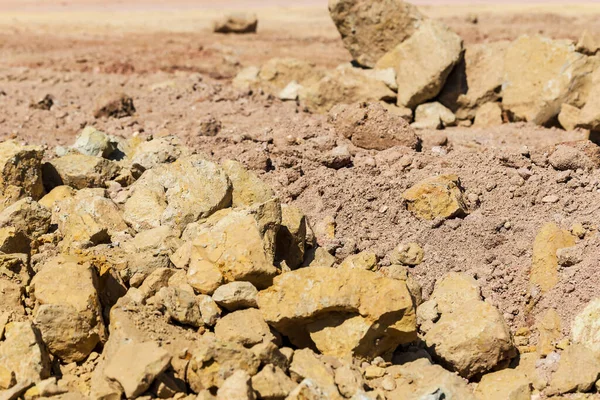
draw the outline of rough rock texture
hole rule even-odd
[[[600,69],[596,69],[592,75],[592,85],[585,104],[581,110],[576,126],[582,128],[596,130],[600,129],[600,109],[599,105],[600,85]]]
[[[70,186],[76,189],[82,189],[96,187],[105,187],[106,182],[113,179],[118,175],[120,168],[115,162],[99,157],[82,154],[69,154],[62,157],[51,160],[43,166],[44,180],[44,184],[49,191],[58,186],[65,185]]]
[[[16,382],[38,382],[50,376],[50,360],[40,334],[38,330],[28,322],[13,322],[6,325],[4,329],[4,339],[0,344],[0,365],[9,371],[14,371]]]
[[[276,259],[285,262],[288,267],[292,269],[296,269],[303,263],[307,245],[307,221],[301,210],[294,206],[282,205],[282,218],[281,225],[277,233],[276,244]]]
[[[600,361],[597,355],[588,348],[580,344],[575,344],[567,347],[561,354],[557,369],[552,376],[549,387],[545,392],[549,395],[555,395],[564,394],[572,392],[586,392],[590,390],[598,379],[600,372]]]
[[[133,115],[136,111],[132,98],[124,93],[114,93],[108,92],[97,98],[94,114],[94,118],[121,118]]]
[[[596,353],[600,354],[600,299],[595,299],[588,304],[574,319],[571,330],[571,335],[574,342],[583,344]]]
[[[483,377],[477,386],[475,393],[476,397],[481,400],[531,400],[531,383],[525,374],[519,371],[512,369],[506,369],[500,371],[488,374]]]
[[[420,104],[415,111],[415,122],[410,126],[416,129],[439,129],[445,127],[454,126],[456,122],[456,116],[447,108],[437,102]]]
[[[213,22],[213,32],[218,33],[237,33],[235,34],[254,33],[257,31],[258,21],[257,15],[250,13],[235,13],[223,17]]]
[[[423,219],[432,220],[438,218],[448,218],[464,216],[467,212],[462,194],[462,190],[458,177],[454,175],[444,175],[426,179],[416,184],[402,194],[402,196],[407,203],[408,210],[412,212],[418,217]]]
[[[299,346],[307,346],[312,342],[323,354],[340,355],[351,353],[360,357],[372,358],[390,352],[400,344],[408,342],[415,338],[415,318],[412,300],[404,282],[381,277],[372,272],[352,269],[336,269],[317,267],[309,267],[285,274],[275,279],[273,286],[259,293],[258,306],[268,323]]]
[[[259,310],[251,308],[244,310],[240,310],[229,314],[220,319],[216,324],[214,329],[216,338],[225,342],[229,342],[238,343],[246,347],[250,347],[265,341],[274,341],[275,337],[271,332],[269,327],[263,318]]]
[[[563,103],[560,112],[558,116],[558,120],[561,126],[566,130],[572,130],[579,126],[581,119],[581,110],[578,108],[568,104],[569,103]],[[588,103],[593,100],[588,99]]]
[[[324,76],[324,71],[312,63],[302,60],[291,58],[274,58],[262,65],[258,74],[257,78],[261,88],[267,88],[270,92],[275,93],[281,91],[293,81],[302,86],[307,86],[317,82]]]
[[[474,127],[481,128],[485,128],[502,125],[503,121],[502,116],[502,109],[499,103],[494,102],[490,102],[482,105],[478,108],[475,114]],[[563,105],[563,109],[566,107]]]
[[[404,146],[415,150],[420,148],[421,141],[403,118],[390,112],[379,103],[358,103],[350,105],[338,105],[329,112],[329,120],[333,123],[337,134],[351,140],[354,145],[361,148],[379,150],[384,150],[396,146]]]
[[[569,247],[575,245],[575,238],[570,232],[560,229],[555,223],[548,223],[541,228],[535,239],[533,246],[533,257],[530,275],[531,284],[537,286],[542,292],[546,292],[556,285],[558,281],[558,259],[556,253],[559,249]]]
[[[401,0],[378,0],[374,1],[362,0],[329,0],[329,10],[332,18],[341,35],[345,46],[356,62],[366,67],[374,67],[378,59],[397,45],[410,37],[417,29],[424,18],[417,8],[409,3]]]
[[[35,200],[39,200],[44,194],[44,188],[42,184],[42,176],[41,163],[44,152],[41,147],[33,146],[23,146],[14,141],[5,141],[0,144],[0,168],[2,172],[0,176],[0,207],[5,207],[24,197],[31,197]]]
[[[450,73],[454,67],[461,59],[463,55],[462,41],[460,37],[443,24],[430,20],[425,20],[411,37],[394,48],[383,56],[376,64],[376,68],[381,69],[392,67],[396,70],[398,89],[398,105],[408,107],[413,109],[420,104],[437,96],[442,89]]]

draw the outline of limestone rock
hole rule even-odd
[[[383,150],[397,146],[404,146],[415,150],[420,148],[421,141],[403,118],[390,112],[379,103],[356,103],[350,105],[342,104],[334,107],[329,114],[329,119],[334,125],[337,134],[351,140],[355,146],[367,149]]]
[[[352,354],[358,357],[371,358],[388,353],[400,344],[412,341],[415,337],[415,315],[411,296],[404,282],[382,277],[373,272],[354,269],[340,269],[317,267],[308,267],[284,274],[274,280],[273,286],[259,293],[258,302],[259,308],[268,323],[298,346],[307,346],[313,343],[322,353],[337,356]]]
[[[477,109],[475,116],[474,127],[480,128],[484,128],[502,125],[503,121],[502,116],[502,109],[499,103],[494,102],[490,102],[482,105]]]
[[[297,385],[287,376],[283,370],[271,364],[264,366],[259,373],[252,378],[252,387],[258,394],[260,399],[271,400],[276,400],[285,399],[288,395]]]
[[[275,93],[280,92],[292,82],[296,82],[297,85],[305,86],[313,84],[317,82],[324,76],[324,72],[314,64],[306,61],[292,58],[273,58],[261,66],[258,76],[260,87],[270,92]]]
[[[231,204],[232,189],[230,181],[223,169],[211,162],[205,160],[198,156],[192,156],[179,159],[171,164],[165,164],[146,171],[132,186],[132,196],[125,202],[123,218],[137,231],[154,228],[165,225],[183,230],[187,224],[194,222],[201,218],[206,218],[218,210],[227,207]]]
[[[464,60],[457,65],[448,78],[447,82],[437,100],[454,112],[459,120],[475,119],[478,108],[487,103],[493,103],[500,99],[501,88],[504,78],[504,62],[505,54],[510,42],[506,41],[473,44],[466,46]]]
[[[332,255],[323,247],[318,247],[314,252],[314,256],[312,260],[309,265],[311,267],[321,267],[330,268],[334,267],[336,262],[336,258]]]
[[[11,227],[25,236],[30,240],[36,240],[42,235],[48,232],[50,227],[51,213],[48,209],[30,198],[26,198],[17,201],[0,212],[0,228],[6,228]]]
[[[42,175],[41,164],[44,152],[43,147],[21,145],[14,141],[5,141],[0,144],[0,170],[2,173],[0,176],[0,208],[7,206],[24,197],[30,197],[38,201],[44,194],[44,188],[42,184]]]
[[[533,257],[530,275],[530,280],[531,284],[539,287],[542,292],[548,291],[558,283],[558,259],[556,253],[558,249],[575,246],[575,237],[570,234],[567,230],[562,230],[553,223],[546,223],[540,230],[536,236],[533,248]]]
[[[246,347],[250,347],[264,341],[274,341],[275,337],[271,332],[269,327],[263,318],[259,310],[251,308],[249,309],[241,310],[230,313],[218,320],[215,326],[214,330],[216,338],[224,342],[231,342],[240,344]]]
[[[333,369],[317,358],[316,354],[311,349],[301,349],[295,351],[290,368],[290,375],[292,379],[298,382],[308,379],[317,386],[322,393],[329,399],[342,399],[339,393],[335,381]]]
[[[555,350],[555,344],[562,337],[561,328],[561,320],[556,310],[552,309],[549,309],[536,319],[535,327],[539,333],[537,348],[537,352],[542,356],[546,356]]]
[[[442,312],[441,317],[425,335],[424,339],[426,344],[443,363],[464,377],[469,378],[489,371],[500,362],[511,358],[514,350],[510,331],[499,311],[488,303],[480,301],[472,301],[463,304],[449,312]]]
[[[248,282],[233,282],[223,285],[216,289],[212,297],[216,303],[230,311],[246,308],[257,307],[257,301],[258,291],[255,286]]]
[[[95,105],[94,114],[94,118],[121,118],[133,115],[136,111],[132,98],[123,93],[115,93],[107,92],[99,97],[96,101]]]
[[[96,288],[97,280],[95,269],[88,263],[75,256],[60,256],[47,261],[33,279],[31,284],[35,298],[40,305],[36,315],[35,323],[41,332],[44,341],[48,347],[49,351],[66,362],[79,361],[85,359],[99,342],[105,338],[105,329],[102,317],[101,306]]]
[[[0,366],[10,371],[13,371],[17,382],[38,382],[50,376],[50,360],[40,336],[40,332],[28,322],[12,322],[5,327],[4,339],[0,344]]]
[[[593,168],[594,164],[587,154],[577,148],[577,147],[565,144],[560,144],[555,147],[548,159],[549,163],[557,170],[562,171],[567,170],[588,169]]]
[[[221,316],[221,310],[214,300],[210,296],[206,295],[199,295],[198,299],[201,316],[203,321],[206,326],[214,326],[218,320]]]
[[[519,371],[512,369],[507,369],[487,374],[483,376],[475,391],[476,397],[481,400],[531,400],[531,385],[529,380],[525,374]]]
[[[393,263],[397,263],[405,265],[414,266],[419,265],[423,261],[424,255],[424,251],[418,243],[401,243],[391,252],[390,257],[390,261]]]
[[[600,354],[600,299],[594,299],[581,311],[578,313],[573,321],[571,329],[571,334],[573,341],[584,345],[596,353]]]
[[[217,400],[228,400],[232,399],[239,400],[255,400],[254,392],[251,383],[251,376],[246,371],[238,370],[225,380],[222,386],[217,390]]]
[[[559,114],[562,104],[566,102],[576,105],[587,97],[582,91],[582,86],[588,86],[591,79],[591,73],[596,67],[598,61],[576,52],[571,42],[564,40],[553,40],[538,36],[523,35],[508,47],[505,57],[505,70],[502,101],[503,108],[510,111],[516,120],[524,120],[538,124],[545,124]],[[581,101],[573,97],[580,97]]]
[[[365,270],[376,271],[377,269],[377,257],[375,253],[367,251],[364,251],[357,254],[348,256],[340,265],[340,268],[359,269]]]
[[[592,352],[586,347],[580,344],[574,344],[566,348],[561,354],[557,369],[552,376],[549,387],[546,391],[549,396],[575,392],[586,392],[592,389],[600,374],[600,361],[597,355]]]
[[[335,382],[340,392],[344,397],[349,398],[365,388],[366,384],[362,374],[358,369],[353,367],[350,365],[343,365],[335,369]]]
[[[285,101],[295,101],[298,99],[300,91],[303,87],[303,86],[299,84],[295,81],[291,81],[288,85],[283,88],[277,95],[280,100]]]
[[[137,397],[146,391],[150,386],[156,377],[168,367],[172,358],[167,351],[163,349],[153,342],[147,342],[145,343],[132,343],[122,345],[116,353],[108,361],[104,370],[106,378],[119,383],[128,399]]]
[[[588,30],[584,30],[577,43],[576,47],[576,51],[588,55],[593,55],[597,53],[600,49],[600,45]]]
[[[568,104],[569,103],[563,103],[558,117],[559,122],[564,129],[568,131],[574,130],[579,124],[581,117],[581,110],[578,108]]]
[[[194,294],[179,288],[168,287],[164,287],[157,292],[157,297],[161,299],[167,313],[171,319],[184,325],[188,325],[194,327],[199,327],[203,325],[203,323],[198,301]]]
[[[420,104],[415,111],[415,122],[410,126],[416,129],[440,129],[444,127],[455,125],[456,119],[455,115],[448,109],[438,102]]]
[[[384,55],[377,61],[376,68],[381,69],[392,67],[396,70],[398,89],[398,105],[408,107],[412,109],[428,100],[435,98],[440,92],[454,66],[459,63],[463,55],[462,41],[460,37],[440,22],[429,20],[425,20],[410,38],[401,43]]]
[[[255,33],[258,25],[258,20],[256,15],[252,13],[234,13],[223,17],[213,22],[213,32],[218,33],[234,33],[238,34],[251,33]]]
[[[240,90],[244,90],[248,91],[260,86],[259,79],[258,77],[261,69],[255,66],[250,66],[240,70],[232,81],[232,86]]]
[[[584,106],[581,109],[576,127],[593,130],[600,130],[600,68],[598,68],[593,73],[591,87]]]
[[[300,102],[313,112],[326,113],[332,109],[336,104],[349,104],[361,102],[384,101],[394,101],[397,95],[381,81],[373,78],[359,69],[345,67],[329,71],[322,79],[315,83],[304,87],[299,96]]]
[[[103,158],[81,154],[70,154],[51,160],[43,166],[44,184],[47,188],[52,189],[57,186],[66,185],[78,189],[101,187],[105,187],[105,182],[114,179],[120,171],[120,167],[114,162]]]
[[[179,138],[175,136],[165,136],[142,142],[132,148],[129,155],[132,163],[141,166],[144,170],[154,168],[162,164],[172,163],[180,158],[187,157],[191,155],[190,149],[184,146]]]
[[[232,207],[246,207],[267,202],[275,197],[273,190],[264,182],[253,173],[249,171],[239,162],[231,160],[226,160],[221,165],[223,169],[229,178],[233,187],[232,198]]]
[[[85,155],[99,157],[108,158],[117,148],[116,143],[111,140],[110,137],[103,132],[98,130],[91,126],[87,126],[78,136],[72,148],[78,152]]]
[[[341,35],[345,46],[355,60],[363,66],[372,68],[379,58],[397,45],[410,37],[417,29],[424,17],[415,6],[401,0],[378,0],[374,1],[362,0],[329,0],[329,10],[332,18]]]
[[[463,199],[459,178],[455,175],[442,175],[426,179],[416,184],[402,194],[403,198],[407,201],[408,210],[414,213],[418,217],[422,219],[431,220],[438,218],[446,219],[450,218],[463,216],[467,213],[466,206]]]
[[[223,342],[211,337],[202,337],[199,342],[197,347],[193,352],[187,370],[187,380],[192,390],[196,393],[206,389],[209,390],[216,389],[222,386],[225,380],[231,376],[237,370],[242,370],[246,372],[251,376],[257,373],[259,366],[259,361],[251,351],[238,344],[233,343]]]
[[[45,207],[52,210],[57,202],[61,201],[74,196],[77,191],[71,187],[66,185],[61,185],[63,186],[58,186],[53,189],[41,199],[40,199],[39,203]]]
[[[276,244],[276,260],[285,261],[288,267],[292,269],[296,269],[303,263],[306,249],[307,226],[307,222],[305,217],[301,210],[296,207],[289,205],[281,205],[282,217],[281,225],[277,233]]]

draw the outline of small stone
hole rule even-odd
[[[259,310],[251,308],[249,309],[236,311],[226,315],[217,321],[214,330],[217,339],[227,342],[231,342],[238,343],[248,348],[264,341],[275,341],[275,337],[271,332],[269,327],[262,316]]]
[[[336,169],[336,170],[350,166],[352,162],[352,157],[349,151],[347,146],[337,146],[329,152],[323,155],[322,160],[321,159],[322,164],[329,168]]]
[[[271,364],[264,367],[258,374],[252,377],[252,387],[258,394],[260,399],[271,400],[285,399],[289,394],[297,385],[287,376],[283,370]]]
[[[415,266],[420,264],[423,260],[424,256],[424,252],[420,245],[416,243],[402,243],[395,248],[390,254],[390,262],[400,264],[411,266]]]
[[[166,309],[167,315],[173,320],[184,325],[199,327],[203,325],[203,324],[198,301],[194,294],[178,288],[164,287],[158,291],[157,296],[159,298]]]
[[[600,354],[600,299],[594,299],[581,311],[577,314],[573,321],[571,329],[571,335],[574,342],[582,344],[586,346],[593,351]]]
[[[375,271],[377,268],[377,257],[375,253],[366,251],[364,251],[357,254],[348,257],[340,264],[340,268],[360,269],[367,270]]]
[[[593,165],[591,161],[586,154],[574,147],[565,145],[558,145],[548,159],[549,163],[557,170],[562,171],[567,170],[588,169],[592,167]]]
[[[114,179],[120,173],[120,167],[114,162],[101,157],[92,156],[81,154],[70,154],[51,160],[43,166],[44,180],[44,185],[49,188],[54,188],[58,186],[65,185],[78,189],[105,187],[106,182]]]
[[[106,93],[97,99],[94,114],[94,118],[121,118],[133,115],[136,111],[132,98],[123,93]]]
[[[554,195],[550,195],[543,197],[542,200],[543,203],[547,203],[551,204],[556,203],[560,200],[558,196]]]
[[[206,295],[198,295],[198,301],[202,319],[205,325],[210,326],[214,326],[218,320],[221,316],[221,310],[214,300],[210,296]]]
[[[325,248],[320,247],[315,250],[314,257],[309,266],[314,267],[319,267],[330,268],[334,266],[336,262],[335,257],[329,253]]]
[[[383,377],[385,374],[385,370],[386,369],[371,365],[366,368],[365,373],[364,375],[366,379],[373,379]]]
[[[581,110],[578,108],[568,104],[569,103],[565,103],[561,105],[561,110],[558,116],[558,120],[561,125],[565,130],[570,131],[575,129],[579,123],[581,116]]]
[[[561,319],[555,309],[549,309],[536,320],[536,327],[539,333],[537,348],[538,353],[542,356],[546,356],[555,350],[555,343],[562,337],[561,330]]]
[[[306,218],[302,211],[296,207],[288,205],[282,205],[282,220],[280,228],[277,233],[276,254],[276,258],[280,260],[284,260],[291,269],[296,269],[303,263],[306,248],[307,226]]]
[[[279,92],[278,96],[280,100],[287,101],[295,101],[298,99],[300,90],[304,87],[297,82],[292,81],[283,89]]]
[[[290,375],[292,379],[296,381],[309,380],[314,383],[327,398],[332,399],[340,399],[341,397],[335,384],[334,373],[332,369],[320,360],[312,350],[308,349],[295,350],[290,369]]]
[[[87,126],[78,136],[72,148],[78,152],[85,155],[99,157],[107,158],[117,149],[117,145],[103,132],[98,130],[91,126]]]
[[[445,219],[462,216],[467,213],[466,206],[463,201],[462,190],[459,179],[456,175],[443,175],[426,179],[416,184],[402,194],[402,196],[407,202],[407,208],[420,218],[428,220],[433,220],[437,218],[441,218]]]
[[[11,322],[5,326],[4,340],[0,344],[0,366],[9,371],[13,372],[17,382],[38,382],[49,377],[51,370],[50,359],[38,330],[28,322]]]
[[[416,129],[433,129],[431,130],[439,129],[443,127],[454,126],[456,122],[456,117],[451,111],[438,102],[434,102],[432,103],[427,103],[419,105],[416,109],[415,114],[415,122],[410,126]]]
[[[232,282],[221,286],[215,291],[212,297],[215,302],[220,306],[230,311],[234,311],[239,309],[257,307],[257,299],[258,291],[255,286],[248,282]]]
[[[213,22],[213,32],[218,33],[234,33],[239,34],[252,33],[256,33],[258,24],[258,19],[256,15],[252,13],[235,13],[223,17]]]

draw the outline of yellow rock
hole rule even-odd
[[[556,253],[558,249],[575,246],[575,238],[570,232],[560,229],[555,223],[548,223],[542,227],[535,239],[533,250],[533,258],[530,276],[530,282],[534,285],[538,286],[544,292],[548,291],[558,283],[558,259]]]
[[[9,370],[8,368],[2,365],[0,365],[0,390],[5,390],[10,388],[16,384],[16,380],[14,371]]]
[[[582,239],[586,236],[585,235],[587,232],[584,226],[580,223],[575,223],[571,228],[571,233],[581,239]]]
[[[419,182],[403,193],[403,197],[407,202],[408,210],[414,213],[417,217],[428,220],[439,218],[445,219],[464,215],[467,213],[466,206],[463,201],[462,192],[458,176],[454,175],[442,175],[440,176],[432,177]]]
[[[539,333],[537,349],[541,356],[545,356],[554,351],[555,349],[555,344],[561,337],[561,319],[555,309],[548,309],[542,316],[537,319],[536,323],[536,327]]]
[[[0,144],[0,208],[7,206],[21,198],[27,197],[31,197],[35,200],[40,199],[44,193],[44,188],[42,184],[42,178],[41,163],[44,151],[42,147],[20,145],[14,141],[5,141]]]
[[[377,257],[375,253],[367,251],[364,251],[357,254],[347,257],[340,265],[340,267],[345,268],[369,270],[373,271],[377,269]]]
[[[58,186],[53,189],[38,202],[47,208],[52,209],[56,202],[70,198],[74,196],[76,192],[76,190],[69,186],[64,185]]]
[[[478,399],[485,400],[531,400],[531,385],[525,374],[520,371],[512,369],[506,369],[500,371],[484,375],[476,389],[475,394]]]
[[[578,108],[568,104],[562,104],[560,112],[558,116],[558,120],[561,125],[565,130],[570,131],[575,129],[580,120],[581,114],[581,110]]]
[[[574,392],[587,392],[593,387],[600,373],[600,361],[594,353],[588,348],[580,344],[575,344],[570,346],[562,352],[557,370],[552,376],[549,387],[545,393],[549,395],[556,395]]]

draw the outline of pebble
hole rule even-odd
[[[542,202],[545,203],[556,203],[559,201],[559,197],[555,195],[549,195],[542,198]]]

